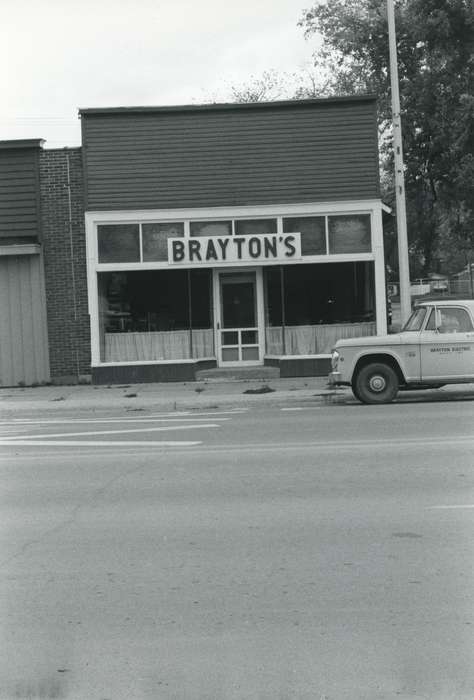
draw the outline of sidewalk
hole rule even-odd
[[[247,380],[133,384],[104,386],[83,385],[0,388],[0,415],[6,416],[19,411],[65,411],[109,409],[178,411],[274,403],[301,402],[311,402],[318,403],[332,400],[342,394],[350,394],[350,390],[343,388],[335,390],[328,387],[326,377],[305,377],[292,379]]]
[[[156,383],[102,386],[83,385],[0,388],[0,417],[7,418],[21,411],[37,413],[55,411],[67,412],[109,410],[117,409],[129,411],[151,410],[156,411],[179,411],[236,407],[291,404],[309,406],[350,402],[357,403],[348,387],[328,388],[326,377],[304,377],[286,379],[215,381],[168,383]],[[474,384],[446,385],[440,389],[400,392],[397,399],[405,402],[421,402],[459,400],[474,400]]]

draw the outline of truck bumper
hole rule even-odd
[[[344,382],[341,381],[341,376],[340,372],[330,372],[328,376],[328,384],[331,386],[335,386],[340,385]]]

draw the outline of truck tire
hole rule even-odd
[[[361,368],[356,375],[353,385],[353,392],[357,399],[366,404],[376,404],[389,403],[396,397],[399,387],[399,381],[396,372],[387,364],[381,362],[379,363],[371,363]]]

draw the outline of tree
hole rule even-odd
[[[297,73],[288,73],[271,70],[264,71],[261,76],[252,76],[243,85],[230,85],[230,99],[235,102],[248,103],[281,100],[299,99],[317,96],[324,92],[321,82],[321,76],[315,74],[314,67],[310,65],[302,69]]]
[[[398,0],[395,7],[402,122],[404,145],[408,230],[414,273],[425,273],[433,269],[441,256],[448,267],[451,262],[446,252],[450,245],[462,241],[466,248],[472,247],[474,174],[474,107],[473,103],[474,45],[474,4],[469,0]],[[309,38],[316,34],[322,37],[322,45],[314,54],[315,66],[331,76],[325,88],[332,94],[375,93],[378,97],[379,124],[381,139],[382,182],[385,187],[385,200],[393,196],[393,184],[390,175],[393,171],[390,131],[391,115],[387,18],[385,0],[331,0],[306,10],[300,24]]]
[[[249,103],[267,101],[271,101],[288,98],[288,79],[286,74],[281,74],[274,70],[263,71],[261,77],[251,76],[248,82],[242,85],[234,85],[230,87],[232,101],[244,103]]]

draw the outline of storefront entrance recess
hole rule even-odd
[[[257,270],[241,272],[224,272],[216,271],[216,281],[218,304],[216,311],[216,331],[219,366],[240,366],[262,364],[263,360],[263,339],[259,320],[262,315],[261,304],[260,281],[257,277]]]

